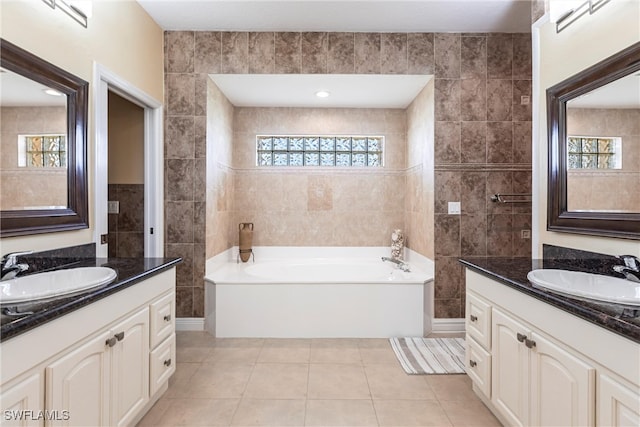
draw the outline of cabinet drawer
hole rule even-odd
[[[466,339],[466,350],[465,354],[466,360],[466,369],[468,375],[477,387],[487,398],[491,398],[491,355],[478,344],[468,333]]]
[[[156,393],[175,371],[176,359],[176,345],[175,334],[170,334],[172,335],[150,353],[150,395],[152,396]]]
[[[467,293],[466,300],[466,332],[476,340],[476,342],[486,349],[490,349],[491,337],[491,305],[480,298],[471,293]]]
[[[152,349],[173,333],[175,329],[175,293],[172,292],[154,301],[150,306],[151,319],[150,328],[150,348]]]

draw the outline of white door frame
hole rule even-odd
[[[162,103],[111,71],[94,61],[94,76],[93,95],[95,102],[94,114],[95,126],[95,149],[94,236],[96,247],[96,257],[107,257],[107,245],[101,244],[101,235],[108,234],[108,90],[113,92],[144,109],[144,198],[144,257],[164,257],[164,213],[163,116]]]

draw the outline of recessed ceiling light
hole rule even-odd
[[[49,95],[54,96],[60,96],[64,95],[60,92],[56,90],[49,88],[48,89],[44,89],[44,92]]]
[[[330,93],[328,91],[322,90],[317,92],[316,91],[315,95],[320,98],[324,98],[329,97]]]

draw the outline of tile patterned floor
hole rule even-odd
[[[405,375],[386,339],[216,339],[203,332],[179,332],[177,339],[177,371],[171,380],[169,389],[140,422],[138,426],[500,426],[499,422],[471,391],[471,383],[466,375],[420,376]]]

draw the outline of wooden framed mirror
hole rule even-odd
[[[548,131],[548,189],[547,230],[554,231],[635,239],[640,239],[640,42],[635,44],[556,85],[547,90]]]
[[[0,168],[2,188],[0,192],[0,237],[36,234],[88,228],[87,144],[88,86],[87,82],[5,40],[0,39],[0,82],[2,86],[2,99],[0,104],[3,124],[1,145],[3,158]],[[50,102],[39,99],[44,91],[59,95],[62,101]]]

